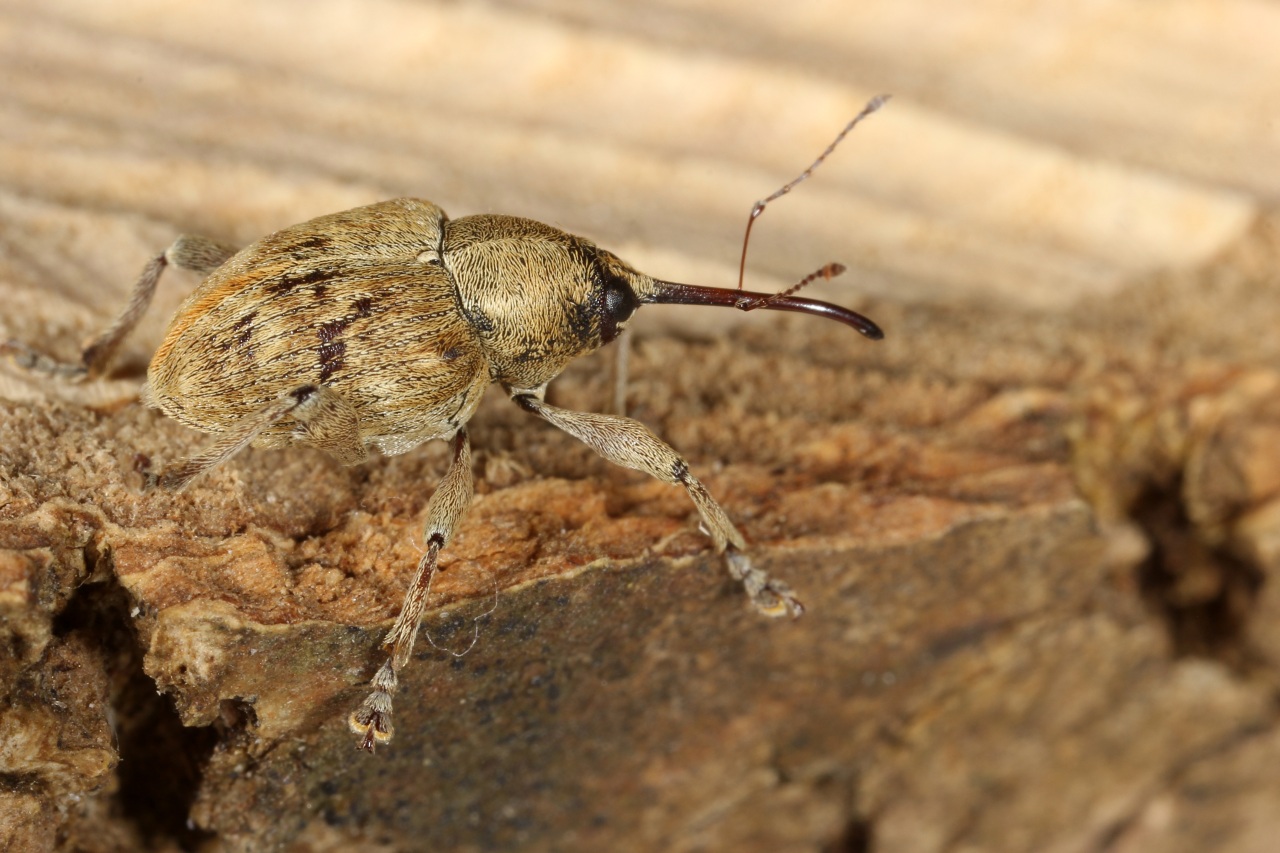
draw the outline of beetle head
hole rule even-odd
[[[832,264],[781,295],[661,281],[640,273],[612,253],[587,240],[529,219],[483,214],[451,221],[445,227],[443,260],[458,288],[461,308],[487,351],[494,380],[516,388],[538,388],[556,376],[574,359],[616,339],[641,303],[658,303],[734,307],[746,311],[760,308],[808,313],[845,323],[873,340],[884,337],[878,326],[861,314],[830,303],[793,296],[793,292],[815,277],[836,275],[844,268]]]

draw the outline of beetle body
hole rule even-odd
[[[437,205],[417,199],[398,199],[319,218],[280,231],[244,248],[218,267],[178,310],[148,370],[148,401],[184,424],[205,432],[224,432],[297,387],[312,385],[331,387],[355,409],[361,442],[386,454],[400,454],[427,440],[452,436],[471,416],[491,381],[522,390],[543,387],[574,359],[615,338],[653,282],[589,241],[528,219],[482,214],[451,221]],[[275,448],[292,442],[313,443],[295,425],[282,421],[262,431],[254,443]]]

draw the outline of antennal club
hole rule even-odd
[[[771,303],[794,294],[817,279],[830,280],[846,271],[846,266],[837,262],[832,262],[811,273],[789,288],[762,299],[744,299],[738,306],[743,310],[748,311],[767,306]]]
[[[739,273],[738,290],[743,290],[745,275],[745,264],[751,231],[755,221],[763,212],[768,204],[784,196],[809,177],[827,158],[843,140],[863,119],[880,109],[889,99],[890,95],[884,94],[872,98],[860,112],[852,118],[814,162],[798,176],[764,199],[756,202],[749,215],[745,231]],[[819,277],[826,279],[833,277],[839,272],[829,273],[827,271],[838,265],[829,264],[785,292],[789,295]],[[761,303],[755,302],[743,310],[762,307]]]

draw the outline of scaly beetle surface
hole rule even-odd
[[[146,266],[121,317],[85,347],[79,364],[62,364],[14,340],[0,345],[26,368],[70,378],[97,376],[148,306],[162,271],[170,264],[208,275],[180,307],[149,367],[143,399],[180,422],[218,437],[206,451],[151,476],[149,484],[176,491],[247,446],[277,448],[296,443],[320,448],[348,466],[366,461],[371,448],[393,456],[434,438],[451,441],[453,461],[427,506],[426,548],[397,619],[384,641],[390,655],[371,681],[371,693],[349,718],[363,749],[389,741],[397,673],[409,659],[440,550],[446,545],[474,495],[467,425],[488,385],[498,382],[517,404],[584,442],[611,461],[685,488],[701,516],[703,527],[758,611],[770,615],[799,615],[803,609],[789,587],[749,563],[744,539],[679,454],[639,422],[622,416],[573,412],[546,403],[545,388],[571,361],[616,339],[639,306],[651,302],[799,311],[842,321],[874,340],[883,336],[878,326],[860,314],[829,303],[782,295],[672,283],[644,275],[595,243],[535,221],[504,215],[475,215],[452,220],[432,202],[405,197],[318,218],[284,229],[238,252],[203,238],[183,236]],[[753,210],[749,225],[766,203],[807,177],[812,168]],[[882,102],[878,98],[836,140]]]

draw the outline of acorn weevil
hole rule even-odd
[[[0,344],[25,369],[78,380],[99,375],[148,306],[163,270],[170,264],[208,275],[178,310],[149,367],[142,399],[186,425],[217,436],[206,451],[149,476],[148,485],[176,491],[249,445],[274,449],[296,443],[321,448],[346,466],[364,462],[371,448],[393,456],[434,438],[451,441],[453,461],[428,503],[423,555],[397,619],[383,642],[390,654],[371,681],[371,692],[348,721],[365,750],[392,738],[391,714],[398,673],[409,659],[439,554],[474,496],[467,425],[488,385],[498,382],[520,407],[574,436],[609,460],[684,487],[697,509],[704,529],[757,610],[770,616],[800,615],[803,608],[788,586],[750,564],[744,539],[679,454],[639,422],[622,416],[567,411],[544,401],[546,386],[573,360],[614,340],[641,304],[665,303],[795,311],[839,320],[874,340],[884,335],[872,321],[844,307],[792,295],[815,278],[836,276],[844,268],[831,263],[781,294],[763,294],[741,289],[751,225],[768,204],[808,177],[857,123],[884,103],[883,96],[870,101],[803,174],[754,206],[747,221],[737,290],[675,283],[646,276],[590,241],[532,220],[486,213],[453,220],[428,200],[401,198],[318,218],[272,234],[238,252],[204,238],[185,236],[147,263],[121,316],[83,348],[79,364],[61,363],[14,340]]]

